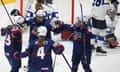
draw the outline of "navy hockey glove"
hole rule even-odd
[[[56,20],[55,23],[56,28],[58,28],[62,26],[63,22],[59,20]]]
[[[87,34],[91,33],[89,32],[87,27],[83,26],[83,33],[87,35]]]
[[[1,36],[4,36],[6,33],[6,28],[1,28]]]
[[[58,45],[60,46],[56,46],[55,49],[55,53],[58,54],[62,54],[62,53],[64,50],[64,46],[62,45]]]
[[[20,60],[19,52],[15,52],[14,54],[14,58],[17,60]]]

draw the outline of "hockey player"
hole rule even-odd
[[[18,19],[16,19],[15,20],[15,24],[13,25],[9,25],[5,28],[2,28],[1,32],[2,30],[1,34],[2,32],[2,36],[5,36],[4,49],[6,58],[7,58],[9,63],[11,67],[11,71],[9,72],[19,72],[19,68],[21,67],[21,60],[16,60],[13,55],[15,53],[13,52],[19,51],[17,52],[21,52],[22,46],[22,29],[20,25],[18,25],[24,21],[20,19],[19,20],[18,17],[16,16],[17,17],[13,17]],[[21,18],[20,16],[19,18]]]
[[[78,17],[75,24],[73,25],[63,24],[63,22],[61,22],[57,21],[56,26],[59,25],[60,31],[67,30],[67,31],[71,31],[73,34],[73,47],[72,62],[72,68],[71,72],[77,72],[78,70],[78,66],[81,61],[83,68],[85,72],[92,72],[90,67],[91,59],[92,52],[90,40],[92,38],[96,38],[96,35],[95,35],[88,31],[88,25],[86,24],[82,24],[82,21],[80,17]],[[100,36],[98,36],[99,41],[100,40],[104,40],[104,37]],[[86,23],[85,21],[84,23]]]
[[[41,26],[46,26],[48,30],[47,35],[46,37],[51,39],[51,35],[50,31],[52,31],[57,32],[56,28],[50,25],[50,21],[47,19],[45,19],[46,13],[42,10],[38,10],[36,13],[36,17],[33,19],[31,19],[27,22],[30,26],[30,37],[29,42],[30,42],[38,38],[36,35],[37,34],[36,29]]]
[[[100,36],[105,36],[106,29],[107,27],[106,23],[105,16],[108,14],[112,16],[114,16],[117,10],[116,5],[117,4],[114,4],[114,8],[112,7],[111,6],[110,1],[112,0],[108,1],[110,0],[95,0],[93,1],[92,10],[92,33],[95,34],[96,34],[96,36],[102,35]],[[92,43],[94,43],[96,50],[97,54],[98,53],[106,54],[107,52],[103,50],[103,41],[101,41],[97,40],[97,38],[93,40],[92,39]]]
[[[30,59],[28,60],[32,61],[28,63],[30,63],[29,66],[28,72],[53,72],[52,69],[52,60],[51,51],[53,50],[56,54],[60,54],[62,53],[64,49],[63,45],[62,45],[58,43],[56,43],[52,40],[48,38],[46,38],[47,32],[48,31],[46,27],[44,26],[40,26],[37,30],[37,36],[40,37],[32,42],[31,43],[28,48],[25,52],[21,53],[18,52],[14,53],[14,57],[18,60],[23,57],[30,56]]]
[[[108,44],[110,48],[115,48],[118,44],[117,38],[114,33],[116,24],[117,24],[118,20],[116,15],[112,15],[114,16],[107,14],[109,15],[105,17],[107,17],[106,19],[108,27],[107,30],[107,35],[104,37],[106,37],[106,41]],[[111,4],[114,6],[116,3],[116,10],[117,10],[115,14],[117,14],[118,8],[118,4],[120,3],[116,0],[111,0]],[[108,17],[108,16],[109,16],[110,17]]]
[[[59,14],[58,10],[54,7],[53,2],[53,0],[44,0],[44,2],[43,7],[47,14],[47,19],[51,20],[50,21],[54,18],[59,18]]]
[[[10,14],[12,16],[16,16],[21,15],[18,9],[13,9]]]
[[[19,21],[24,22],[25,18],[21,15],[19,10],[17,9],[13,9],[10,14],[11,18],[12,18],[13,22],[17,20],[13,20],[16,19],[20,18],[21,20]],[[25,27],[23,23],[19,23],[19,24],[23,29],[24,31],[24,27]]]
[[[54,27],[53,28],[50,24],[50,21],[47,19],[45,19],[46,14],[44,10],[38,10],[36,13],[36,17],[32,19],[31,18],[28,22],[27,20],[27,23],[30,27],[30,31],[29,40],[29,44],[33,41],[37,39],[38,39],[37,32],[37,28],[41,26],[43,26],[47,27],[48,31],[47,32],[46,38],[52,39],[51,38],[51,32],[50,31],[58,32],[57,31]],[[31,61],[28,61],[28,64],[30,64],[29,62]],[[30,56],[29,55],[29,57],[30,57]],[[30,65],[28,65],[28,66],[29,66]]]
[[[33,1],[33,3],[28,7],[27,12],[26,19],[28,20],[35,17],[35,13],[38,11],[36,10],[43,9],[42,3],[43,5],[44,1],[45,0],[35,0],[37,1]]]
[[[73,27],[72,28],[73,34],[74,32],[73,37],[73,46],[72,61],[72,71],[70,72],[78,72],[78,68],[80,61],[84,70],[84,72],[92,72],[91,68],[90,67],[91,61],[92,51],[91,46],[90,39],[95,37],[96,36],[92,35],[92,33],[88,31],[88,26],[86,24],[82,24],[82,22],[79,16],[77,20],[77,21]]]

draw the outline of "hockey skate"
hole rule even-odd
[[[96,50],[96,55],[99,56],[106,56],[107,55],[107,51],[103,50],[101,47],[97,47]]]

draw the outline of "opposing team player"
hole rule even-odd
[[[43,6],[42,6],[44,2],[44,0],[34,0],[36,1],[32,1],[34,2],[29,6],[27,10],[26,19],[28,20],[35,17],[36,15],[35,14],[39,9],[43,9]]]
[[[8,60],[9,63],[11,67],[11,71],[9,72],[19,72],[19,68],[21,67],[21,60],[17,60],[15,59],[13,54],[15,53],[13,52],[19,51],[17,52],[21,52],[22,46],[22,29],[20,25],[18,25],[24,22],[23,19],[25,18],[21,19],[23,17],[19,16],[20,17],[16,16],[14,17],[15,19],[15,24],[13,25],[9,25],[5,28],[2,28],[2,32],[1,32],[3,37],[4,35],[5,37],[5,42],[3,43],[5,43],[4,47],[5,55]]]
[[[109,15],[107,17],[106,15],[107,18],[106,19],[107,23],[106,21],[108,27],[107,32],[106,38],[106,42],[107,42],[109,47],[111,48],[115,48],[118,44],[117,38],[114,33],[117,22],[118,22],[117,15],[112,15],[114,16]],[[116,9],[117,7],[116,11],[117,10],[115,14],[117,14],[118,10],[118,6],[119,2],[116,0],[112,0],[111,3],[114,7],[114,4],[116,4]]]
[[[117,10],[117,7],[115,3],[113,8],[112,6],[111,8],[111,4],[110,1],[112,0],[108,1],[110,0],[95,0],[93,1],[92,10],[92,25],[93,29],[92,27],[92,33],[95,34],[97,35],[95,36],[99,36],[99,35],[101,36],[105,36],[106,32],[107,24],[106,23],[105,16],[108,14],[112,16],[114,16]],[[108,53],[107,52],[103,50],[103,41],[97,40],[97,38],[93,40],[92,39],[92,43],[94,43],[96,50],[96,52],[104,54]]]
[[[51,51],[53,50],[56,54],[60,54],[62,53],[64,49],[63,45],[62,45],[58,43],[56,43],[52,40],[48,38],[46,38],[47,32],[48,31],[46,27],[45,26],[41,26],[37,29],[37,33],[38,39],[35,40],[31,42],[31,43],[28,48],[25,52],[21,53],[18,52],[14,53],[15,58],[18,60],[23,57],[30,56],[29,68],[28,72],[53,72],[52,67],[52,60]]]
[[[44,0],[44,2],[43,7],[47,14],[47,19],[51,20],[50,21],[54,18],[59,18],[59,12],[58,11],[53,4],[53,0]]]

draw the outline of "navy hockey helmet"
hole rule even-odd
[[[44,3],[44,0],[37,0],[38,3]]]
[[[10,15],[15,16],[20,15],[20,13],[18,9],[13,9],[10,14]]]
[[[45,2],[52,4],[53,2],[53,0],[45,0]]]

